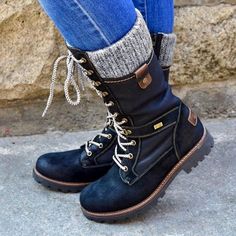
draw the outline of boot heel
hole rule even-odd
[[[184,165],[182,169],[187,173],[189,173],[193,170],[192,169],[198,166],[199,162],[203,161],[207,155],[209,155],[210,152],[214,145],[214,140],[213,138],[207,130],[206,131],[206,136],[203,142],[204,142],[201,146],[200,148],[199,148],[195,151]]]

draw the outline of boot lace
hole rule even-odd
[[[54,64],[53,69],[52,77],[51,78],[50,91],[46,106],[43,112],[42,116],[43,118],[46,114],[52,103],[54,95],[55,86],[57,78],[57,72],[59,64],[62,60],[66,60],[67,71],[67,75],[64,84],[64,92],[66,99],[70,105],[71,105],[75,106],[80,104],[81,98],[81,94],[79,85],[76,82],[74,76],[77,67],[77,71],[78,79],[80,81],[82,88],[83,91],[84,89],[84,84],[83,79],[85,78],[93,85],[92,88],[96,90],[97,93],[101,98],[102,94],[94,87],[94,83],[87,79],[89,75],[93,74],[93,71],[82,68],[81,64],[86,63],[86,58],[82,58],[78,61],[68,49],[68,55],[65,55],[58,57]],[[70,96],[69,89],[71,85],[74,89],[76,93],[76,100],[72,100]]]
[[[55,86],[57,78],[57,72],[59,64],[62,60],[66,60],[67,71],[67,75],[64,84],[64,91],[66,99],[68,103],[74,106],[79,105],[81,100],[81,95],[80,88],[76,81],[74,77],[75,72],[77,71],[78,78],[81,84],[83,91],[84,89],[84,85],[83,78],[85,78],[92,84],[92,88],[97,92],[98,96],[102,97],[108,94],[103,93],[96,89],[100,82],[89,81],[88,76],[93,74],[93,70],[87,70],[82,67],[81,64],[86,63],[86,59],[84,58],[77,60],[68,49],[68,55],[65,55],[58,57],[54,64],[53,69],[51,80],[49,96],[47,102],[46,106],[43,112],[42,117],[44,117],[49,109],[52,103],[54,95]],[[92,156],[93,153],[90,150],[91,145],[94,145],[100,148],[103,148],[103,143],[96,142],[95,139],[98,137],[103,137],[108,139],[112,139],[112,134],[108,134],[101,132],[97,136],[90,140],[85,143],[85,149],[87,156]],[[110,113],[108,112],[105,124],[105,127],[111,126],[113,121]],[[72,100],[70,96],[69,89],[70,86],[72,86],[76,93],[76,99]],[[104,129],[107,131],[107,128]]]
[[[97,137],[103,137],[108,139],[112,139],[112,134],[109,134],[103,133],[102,132],[100,133],[92,139],[86,142],[85,145],[85,149],[87,156],[92,156],[93,154],[91,150],[90,152],[90,148],[93,144],[94,145],[101,149],[103,148],[103,143],[96,142],[95,139],[97,139]],[[112,119],[111,115],[110,115],[108,111],[107,117],[106,124],[105,122],[106,127],[109,125],[111,125]],[[107,128],[105,128],[105,131],[107,131]]]
[[[118,148],[120,148],[124,153],[127,152],[127,146],[134,146],[136,145],[136,141],[134,140],[129,141],[127,137],[125,137],[125,130],[121,126],[129,121],[125,118],[124,118],[120,121],[117,120],[118,113],[111,114],[109,111],[109,114],[113,121],[113,125],[115,130],[117,134],[117,137],[118,143],[115,148],[115,152],[113,156],[113,159],[116,164],[124,171],[126,172],[128,171],[128,167],[127,166],[122,164],[122,159],[129,159],[129,160],[133,159],[133,155],[132,153],[122,154],[118,153]],[[105,105],[108,106],[112,106],[114,105],[112,101]]]

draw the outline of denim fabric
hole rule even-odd
[[[151,33],[156,33],[160,32],[168,34],[173,32],[174,20],[174,0],[133,0],[133,2],[135,6],[142,14]]]
[[[151,33],[163,32],[164,33],[170,33],[173,31],[174,11],[173,0],[133,0],[133,2],[130,0],[63,0],[57,1],[43,0],[39,0],[41,5],[49,16],[52,19],[67,43],[71,46],[82,50],[89,51],[97,50],[109,46],[117,41],[121,38],[131,29],[135,22],[136,18],[136,14],[134,6],[141,12],[146,22]]]
[[[57,1],[47,0],[39,0],[41,5],[48,15],[53,21],[60,32],[69,45],[87,51],[91,51],[100,49],[109,46],[117,41],[121,38],[131,29],[135,22],[136,18],[136,13],[132,0],[61,0]]]

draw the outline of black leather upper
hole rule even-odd
[[[102,149],[94,145],[89,146],[89,150],[93,153],[90,158],[85,151],[85,144],[80,149],[64,152],[48,153],[43,155],[37,160],[36,169],[43,175],[52,179],[67,182],[78,182],[83,181],[88,182],[93,181],[105,174],[112,164],[113,162],[112,158],[117,141],[115,132],[112,125],[103,130],[104,133],[112,134],[113,138],[109,139],[102,137],[98,135],[94,141],[104,144]],[[95,73],[89,77],[94,81],[98,81],[103,82],[97,73],[94,67],[90,62],[86,53],[77,49],[69,48],[76,59],[86,58],[87,63],[83,64],[83,68],[90,70],[92,69]],[[119,104],[119,98],[114,97],[110,87],[103,84],[97,87],[101,91],[105,91],[109,94],[104,98],[104,102],[107,102],[111,100],[115,102],[120,114],[119,115],[119,120],[126,116],[126,112],[122,111],[121,104]],[[156,54],[159,51],[158,46],[161,42],[160,36],[156,41],[154,47]],[[142,132],[147,132],[142,128],[132,132],[140,137]],[[131,125],[133,125],[133,121],[131,117],[128,117]],[[133,100],[133,105],[135,105],[138,95]],[[165,73],[165,78],[168,82],[168,73]],[[122,86],[123,93],[127,93],[123,85]],[[136,109],[140,104],[136,104],[132,109]],[[116,108],[111,108],[111,112],[116,112]],[[133,99],[132,93],[130,93],[130,99]],[[150,129],[151,125],[145,128]],[[142,119],[142,115],[140,113],[140,119]],[[128,83],[126,89],[128,89],[129,84]],[[154,118],[155,114],[153,114]],[[168,115],[167,119],[169,119]]]
[[[152,78],[152,82],[146,89],[140,88],[134,73],[123,78],[109,79],[104,79],[100,78],[94,67],[87,65],[87,69],[94,69],[94,74],[90,78],[95,81],[101,81],[101,85],[97,87],[101,91],[108,91],[110,95],[103,100],[106,102],[112,101],[114,105],[109,109],[111,113],[118,113],[117,118],[118,122],[124,117],[129,121],[122,126],[126,141],[121,138],[121,142],[126,142],[135,141],[135,145],[127,146],[126,151],[118,146],[118,154],[133,154],[133,159],[123,158],[121,164],[127,167],[126,171],[114,165],[106,175],[83,190],[80,197],[82,207],[89,211],[98,212],[103,212],[120,210],[134,205],[145,199],[160,183],[163,179],[185,154],[193,148],[196,143],[200,140],[203,134],[203,127],[199,119],[196,126],[189,122],[189,109],[182,103],[180,99],[173,95],[170,87],[166,81],[162,70],[155,55],[153,55],[148,64],[150,74]]]
[[[96,180],[105,174],[109,170],[113,163],[112,157],[117,140],[115,132],[112,128],[107,127],[103,129],[103,133],[109,134],[113,135],[111,139],[104,138],[98,135],[94,140],[103,143],[102,149],[94,145],[89,146],[89,150],[92,152],[92,156],[88,156],[85,150],[85,145],[81,146],[79,149],[62,152],[49,153],[45,154],[38,158],[36,165],[36,170],[46,177],[50,178],[54,180],[66,182],[91,182]]]

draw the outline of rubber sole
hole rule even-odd
[[[205,157],[211,152],[211,148],[213,148],[214,144],[213,138],[206,129],[205,129],[202,137],[200,141],[177,163],[163,180],[151,195],[144,200],[138,204],[129,208],[118,211],[112,212],[108,212],[100,213],[87,211],[87,210],[81,207],[82,211],[86,218],[101,223],[112,223],[125,220],[144,211],[151,206],[156,203],[158,199],[163,197],[165,195],[165,191],[171,183],[181,170],[185,171],[187,173],[191,173],[192,169],[198,166],[199,162],[203,161]]]
[[[51,179],[43,175],[36,170],[36,168],[34,168],[33,171],[33,177],[35,180],[37,182],[47,188],[54,191],[57,191],[65,193],[77,193],[81,191],[83,191],[81,190],[89,184],[90,183],[82,183],[64,182]]]

